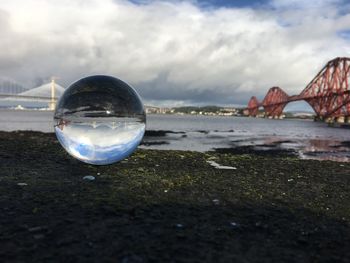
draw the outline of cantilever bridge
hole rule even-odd
[[[265,112],[265,116],[277,118],[281,116],[284,108],[289,102],[303,100],[307,102],[314,110],[317,118],[325,120],[348,117],[346,118],[350,118],[350,91],[349,87],[350,71],[350,58],[335,58],[327,63],[323,68],[309,84],[305,88],[299,95],[288,96],[280,87],[274,87],[270,88],[262,102],[259,102],[255,96],[252,97],[249,102],[247,108],[249,116],[256,116],[260,107],[263,107]]]

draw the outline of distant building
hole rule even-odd
[[[159,112],[159,108],[158,107],[146,106],[145,105],[145,110],[146,114],[155,114]]]
[[[171,108],[164,108],[152,106],[147,106],[146,104],[145,109],[146,114],[170,114],[175,112],[175,110]]]
[[[237,111],[237,109],[235,108],[224,108],[220,110],[223,111],[236,113]]]

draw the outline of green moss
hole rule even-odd
[[[212,261],[212,255],[219,255],[223,262],[232,261],[244,262],[265,261],[293,261],[294,255],[298,255],[298,261],[317,261],[321,261],[328,258],[349,260],[350,180],[350,164],[304,160],[290,157],[222,154],[173,151],[137,150],[133,155],[119,163],[107,166],[94,166],[85,164],[71,158],[56,142],[52,134],[31,133],[27,136],[16,136],[12,133],[0,133],[0,194],[0,222],[4,233],[0,239],[1,257],[7,259],[12,258],[22,261],[30,256],[35,262],[53,258],[67,261],[65,251],[70,251],[69,261],[85,261],[91,259],[122,259],[130,255],[137,255],[145,261],[167,262],[173,260],[182,262]],[[34,238],[32,233],[26,229],[38,225],[45,225],[43,240]],[[234,166],[237,170],[220,170],[211,166],[207,160],[213,160],[221,165]],[[84,175],[93,175],[97,179],[93,181],[83,180]],[[17,248],[16,254],[12,253],[14,244]],[[28,183],[20,187],[18,183]],[[331,246],[332,250],[322,249]]]

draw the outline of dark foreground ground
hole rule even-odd
[[[350,262],[350,164],[344,163],[299,160],[288,155],[279,154],[273,155],[238,154],[231,152],[202,153],[190,152],[139,150],[126,160],[113,165],[100,167],[84,164],[70,157],[57,142],[53,134],[46,134],[29,132],[11,133],[0,132],[0,262],[113,262],[130,263],[153,262]],[[206,160],[213,160],[222,165],[234,166],[237,170],[219,170],[209,165]],[[96,176],[94,181],[82,180],[87,175]]]

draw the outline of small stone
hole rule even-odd
[[[214,199],[212,200],[213,204],[217,205],[221,204],[220,203],[219,199]]]
[[[128,256],[127,256],[123,258],[122,257],[121,263],[141,263],[145,261],[140,257],[136,255],[130,255]]]
[[[176,224],[176,227],[179,228],[183,228],[183,225],[181,224]]]
[[[232,170],[237,170],[237,168],[235,167],[228,166],[224,166],[219,164],[214,161],[210,160],[207,160],[207,164],[208,163],[212,166],[217,169]]]
[[[262,224],[262,222],[258,221],[260,222],[256,222],[255,225],[256,227],[266,229],[269,227],[267,224]]]
[[[25,183],[19,183],[16,185],[21,186],[27,186],[29,184]]]
[[[35,240],[36,239],[38,240],[41,239],[42,239],[46,236],[43,234],[37,234],[33,236]]]
[[[164,190],[165,193],[169,192],[167,191],[169,190]]]
[[[288,182],[294,181],[294,179],[288,179]]]
[[[232,222],[229,224],[233,227],[238,227],[238,224],[236,222]]]
[[[35,227],[28,228],[28,231],[31,232],[38,232],[44,230],[45,230],[48,228],[44,226],[37,226]]]
[[[97,175],[100,175],[100,173],[97,173]]]
[[[95,178],[94,176],[84,176],[83,179],[84,180],[92,181],[96,179]]]

